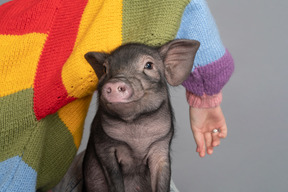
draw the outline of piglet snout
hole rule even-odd
[[[131,87],[131,86],[124,82],[110,82],[106,84],[105,84],[102,90],[102,94],[103,96],[107,101],[112,103],[117,102],[127,102],[128,100],[132,95],[133,91]]]

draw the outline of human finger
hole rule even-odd
[[[213,133],[212,131],[212,146],[215,147],[219,145],[220,145],[220,139],[219,134],[221,133],[217,132]]]
[[[204,135],[200,132],[195,132],[194,135],[194,139],[196,143],[197,147],[196,152],[198,152],[200,157],[204,157],[205,155],[205,148],[204,139]]]
[[[221,127],[220,127],[219,131],[220,129],[219,137],[222,138],[226,138],[227,136],[227,127],[226,123]]]
[[[206,148],[207,152],[209,155],[213,153],[212,138],[212,136],[210,132],[206,132],[208,133],[205,133],[205,140]]]

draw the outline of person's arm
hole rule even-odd
[[[201,108],[191,107],[191,105],[189,110],[190,114],[190,121],[191,127],[197,147],[195,152],[198,152],[200,157],[204,157],[206,152],[210,155],[211,154],[213,153],[213,148],[219,145],[220,145],[220,139],[226,138],[227,134],[227,127],[225,119],[221,109],[220,105],[216,105],[218,106],[207,108]],[[216,129],[218,132],[215,133],[212,131]]]
[[[209,154],[213,154],[213,147],[214,147],[220,144],[220,139],[227,137],[227,128],[224,116],[221,109],[220,104],[222,100],[222,95],[221,90],[228,81],[234,70],[234,62],[229,52],[223,45],[216,25],[205,0],[192,0],[187,6],[182,17],[181,24],[177,34],[176,38],[193,39],[200,41],[200,46],[195,58],[194,65],[190,75],[183,85],[186,89],[187,100],[190,106],[190,117],[191,127],[197,147],[196,151],[198,152],[201,157],[205,157],[205,151]],[[214,128],[220,131],[216,133],[213,133]]]

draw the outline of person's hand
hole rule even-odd
[[[220,143],[220,139],[225,138],[227,135],[227,127],[224,116],[223,114],[220,106],[216,106],[218,107],[205,109],[201,108],[196,108],[190,107],[190,119],[191,127],[197,147],[196,152],[198,152],[200,157],[204,157],[206,151],[209,155],[213,153],[213,148],[219,145]],[[215,133],[212,131],[215,129],[219,130]]]

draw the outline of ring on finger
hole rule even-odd
[[[221,131],[218,129],[214,129],[213,128],[212,133],[217,133]]]

